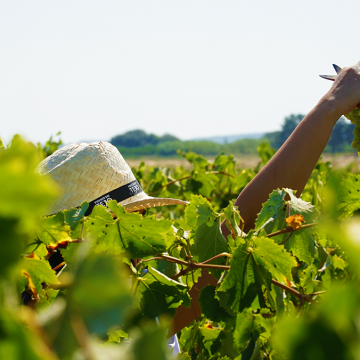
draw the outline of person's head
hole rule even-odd
[[[61,195],[48,211],[48,216],[62,210],[77,207],[84,201],[89,201],[89,208],[86,215],[90,213],[95,205],[101,205],[106,206],[107,201],[114,200],[125,207],[128,212],[141,211],[151,207],[179,204],[187,204],[183,200],[165,198],[156,198],[148,196],[141,187],[130,168],[116,147],[107,142],[100,141],[89,144],[83,143],[71,144],[63,147],[42,161],[38,166],[36,171],[42,175],[51,177],[61,188]]]

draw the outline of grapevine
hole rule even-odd
[[[219,360],[242,359],[311,359],[315,353],[318,359],[355,359],[360,350],[358,341],[360,331],[355,322],[360,311],[360,250],[356,239],[359,224],[354,214],[360,207],[360,176],[356,174],[341,175],[333,172],[327,163],[319,164],[299,200],[290,189],[277,189],[272,192],[259,213],[254,228],[245,235],[241,216],[233,200],[255,175],[257,170],[236,168],[233,156],[219,155],[213,162],[195,154],[185,154],[193,168],[164,169],[147,167],[143,164],[133,170],[144,189],[155,196],[179,198],[189,201],[189,205],[147,210],[146,214],[128,213],[113,200],[108,203],[109,210],[97,205],[89,216],[84,215],[89,204],[83,203],[79,209],[68,209],[48,217],[41,216],[57,195],[57,189],[43,177],[39,177],[33,171],[40,159],[37,147],[17,137],[10,145],[0,150],[0,238],[2,249],[0,258],[0,359],[85,359],[98,360],[115,358],[129,360],[148,358],[152,360],[172,359],[165,340],[171,333],[170,321],[182,309],[188,309],[191,301],[190,295],[197,289],[202,312],[194,322],[185,326],[178,334],[182,353],[178,358]],[[215,278],[215,284],[198,289],[202,273],[211,272]],[[25,292],[31,295],[34,309],[21,305],[21,295]],[[223,220],[231,232],[227,239],[221,234],[220,226]],[[61,254],[62,260],[58,265],[50,266],[53,254]]]
[[[354,149],[358,151],[358,155],[360,155],[360,110],[358,107],[344,116],[351,121],[351,123],[355,125],[355,127],[353,131],[354,138],[352,143],[351,144],[351,145]]]

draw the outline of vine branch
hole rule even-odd
[[[303,225],[298,228],[295,231],[293,228],[289,227],[283,229],[267,235],[268,239],[269,238],[286,233],[291,232],[292,232],[303,229],[312,227],[318,225],[318,223],[313,223],[311,224]]]
[[[151,195],[155,193],[161,189],[169,186],[177,182],[191,178],[193,175],[191,174],[175,180],[173,180],[164,185],[161,186],[157,189],[153,191],[148,193],[148,195]],[[220,171],[206,171],[205,174],[219,174],[227,176],[234,178],[236,176]]]
[[[200,268],[204,268],[224,270],[230,270],[230,266],[209,264],[207,263],[213,260],[220,257],[225,256],[229,257],[230,255],[226,253],[222,253],[212,258],[207,260],[202,263],[194,263],[188,262],[166,255],[160,255],[156,257],[149,259],[141,261],[144,262],[157,259],[162,259],[173,263],[177,263],[184,266],[187,266],[187,269],[183,269],[178,273],[171,277],[174,280],[188,273],[189,271]],[[309,295],[299,293],[298,291],[286,285],[281,283],[276,280],[272,279],[271,282],[275,285],[290,293],[298,298],[302,301],[306,301],[314,304],[318,302],[314,300],[310,297],[321,293],[316,293]]]

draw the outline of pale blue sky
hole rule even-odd
[[[317,75],[334,73],[331,64],[350,65],[359,60],[359,25],[360,2],[354,0],[344,1],[225,1],[172,0],[160,1],[78,1],[74,0],[50,1],[3,1],[0,8],[0,136],[8,140],[14,133],[20,133],[34,141],[42,141],[62,130],[62,138],[67,143],[83,140],[108,140],[113,136],[138,127],[159,135],[170,133],[183,139],[220,135],[273,131],[279,129],[284,117],[292,113],[307,113],[332,84],[321,79]]]

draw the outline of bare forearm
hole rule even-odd
[[[235,203],[238,207],[245,222],[245,232],[253,227],[257,214],[261,209],[262,204],[268,199],[269,195],[274,189],[286,187],[297,191],[297,196],[301,193],[318,159],[325,147],[329,139],[334,126],[341,114],[335,111],[330,101],[320,101],[318,105],[304,118],[292,134],[270,161],[239,195]]]
[[[329,140],[333,127],[340,116],[353,110],[360,99],[360,62],[351,67],[343,69],[327,94],[322,98],[318,104],[302,121],[293,133],[271,160],[247,186],[240,194],[235,203],[238,207],[245,222],[245,232],[252,228],[263,203],[268,199],[269,195],[274,189],[286,187],[295,190],[300,195],[318,159]],[[173,332],[177,331],[196,318],[201,310],[197,300],[199,290],[208,284],[216,285],[216,280],[210,274],[204,274],[199,280],[198,284],[191,290],[192,301],[190,310],[180,306],[172,324]],[[227,236],[229,232],[224,222],[222,228],[223,235]]]

